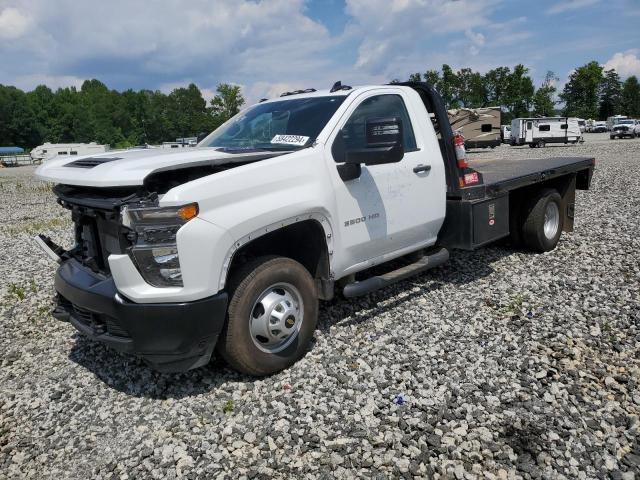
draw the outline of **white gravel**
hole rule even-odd
[[[238,375],[218,363],[186,374],[156,374],[134,358],[120,355],[87,340],[48,315],[54,268],[30,241],[34,232],[45,232],[68,244],[71,240],[68,217],[27,167],[0,170],[0,478],[315,478],[386,477],[479,478],[607,478],[633,480],[640,470],[640,140],[609,140],[606,135],[587,134],[585,145],[536,149],[507,147],[469,153],[471,158],[516,156],[525,160],[546,155],[596,156],[597,167],[591,191],[577,193],[576,232],[564,235],[557,249],[541,256],[498,246],[471,253],[455,252],[446,266],[355,301],[337,300],[322,307],[320,324],[311,353],[289,370],[261,381]]]

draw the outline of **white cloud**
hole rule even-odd
[[[567,0],[560,2],[558,2],[553,6],[544,11],[548,14],[559,14],[568,11],[575,10],[589,6],[590,6],[598,2],[600,0]]]
[[[634,49],[623,53],[619,52],[614,54],[604,65],[605,70],[611,69],[615,69],[618,74],[623,78],[625,78],[634,75],[640,78],[640,59],[638,56],[638,50]]]
[[[465,35],[471,44],[469,48],[470,55],[477,55],[480,53],[480,49],[485,43],[485,36],[481,33],[475,33],[470,29],[465,30]]]
[[[127,0],[82,0],[7,0],[0,20],[7,22],[19,17],[17,7],[30,13],[31,18],[3,31],[0,22],[0,35],[21,35],[30,23],[36,25],[25,40],[14,44],[0,41],[0,55],[3,59],[13,57],[12,67],[15,71],[0,72],[0,82],[12,81],[17,77],[35,72],[52,76],[70,75],[82,77],[96,77],[112,83],[155,88],[159,85],[180,82],[192,77],[208,87],[214,87],[222,77],[248,81],[259,79],[275,82],[301,71],[318,69],[325,64],[325,53],[333,44],[326,27],[305,16],[305,0],[272,0],[257,2],[246,0],[191,0],[187,2],[131,2]],[[148,85],[135,85],[144,81]]]
[[[31,23],[31,19],[26,15],[22,13],[17,8],[9,7],[0,11],[0,39],[9,40],[14,40],[19,38],[25,34]]]
[[[353,18],[349,33],[359,40],[358,56],[356,62],[356,68],[363,69],[371,74],[384,74],[392,78],[403,72],[402,66],[409,64],[414,56],[425,58],[428,50],[433,46],[435,37],[454,33],[467,34],[476,50],[479,48],[478,42],[483,42],[482,34],[473,29],[491,24],[490,15],[501,0],[392,0],[346,0],[347,11]]]
[[[404,79],[410,73],[449,64],[454,68],[468,67],[482,71],[499,66],[526,62],[527,66],[541,65],[540,72],[546,71],[546,62],[557,59],[540,47],[544,34],[532,39],[532,31],[545,31],[538,23],[544,10],[528,12],[529,18],[519,16],[503,18],[511,10],[511,2],[502,0],[345,0],[345,10],[334,4],[335,16],[347,16],[345,31],[332,34],[323,24],[310,18],[309,0],[155,0],[151,2],[124,0],[0,0],[0,57],[3,61],[0,82],[29,89],[42,82],[54,87],[80,84],[85,78],[98,78],[112,88],[144,88],[169,90],[192,82],[198,85],[207,101],[213,97],[217,83],[234,82],[242,85],[245,97],[250,102],[300,88],[329,88],[337,79],[352,85],[388,82],[392,78]],[[547,13],[559,13],[591,4],[597,0],[558,1]],[[589,45],[590,35],[566,45]],[[633,54],[625,52],[622,60]]]

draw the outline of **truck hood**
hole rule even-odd
[[[94,187],[118,187],[143,185],[145,178],[153,173],[199,166],[251,162],[281,155],[288,152],[277,152],[249,151],[245,153],[228,153],[215,148],[200,148],[162,149],[140,149],[116,151],[84,156],[61,158],[57,157],[42,164],[35,173],[40,179],[61,184]]]

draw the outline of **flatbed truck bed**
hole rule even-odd
[[[570,174],[577,174],[588,175],[595,163],[595,159],[587,157],[551,157],[549,158],[529,159],[525,160],[509,158],[501,159],[474,160],[468,163],[483,176],[485,190],[492,192],[507,191],[565,175]]]

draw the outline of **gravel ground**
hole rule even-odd
[[[639,412],[640,406],[640,140],[609,141],[606,135],[588,134],[585,145],[536,149],[501,146],[494,150],[471,152],[471,159],[514,156],[524,159],[550,155],[586,155],[598,158],[592,191],[578,192],[576,229],[572,234],[564,234],[557,249],[542,256],[494,246],[474,253],[455,252],[448,265],[356,301],[337,300],[322,307],[313,350],[301,361],[284,373],[257,380],[236,374],[219,363],[185,374],[157,374],[133,358],[117,354],[78,336],[70,325],[57,322],[49,314],[54,266],[44,259],[30,239],[34,232],[44,232],[70,244],[70,222],[43,185],[32,178],[32,168],[0,169],[0,298],[0,478],[343,478],[358,477],[499,478],[640,478]]]

